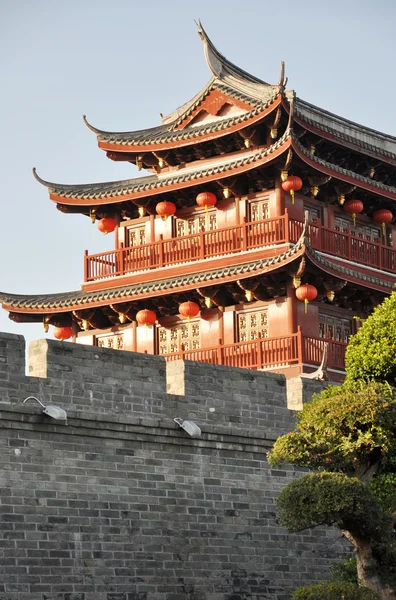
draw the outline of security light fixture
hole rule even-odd
[[[43,409],[42,413],[56,420],[67,421],[67,414],[65,410],[55,405],[49,404],[45,405],[37,398],[33,396],[29,396],[22,402],[24,403],[31,399],[37,401]]]
[[[174,418],[174,421],[192,437],[195,438],[201,437],[201,428],[192,421],[188,420],[183,420],[179,418]]]

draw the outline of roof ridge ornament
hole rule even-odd
[[[111,133],[99,129],[90,124],[85,114],[83,114],[82,117],[84,123],[87,127],[87,128],[93,132],[98,135],[100,134],[107,133]]]
[[[269,84],[245,71],[227,59],[224,55],[220,53],[214,45],[204,29],[200,20],[196,23],[198,30],[198,34],[204,45],[205,58],[209,68],[215,77],[222,81],[226,76],[252,84],[268,86]]]
[[[55,184],[51,182],[49,182],[41,178],[37,173],[37,171],[35,167],[34,166],[32,170],[34,178],[39,182],[39,183],[48,188],[52,191],[55,189]]]
[[[281,61],[280,68],[280,76],[278,85],[279,89],[279,92],[282,93],[285,91],[288,80],[288,79],[285,75],[285,61]]]
[[[289,116],[287,126],[287,130],[291,131],[292,135],[293,133],[293,122],[294,118],[295,102],[295,94],[293,94],[293,96],[290,101],[289,103],[290,107]]]

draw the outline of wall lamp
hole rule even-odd
[[[192,437],[195,438],[201,437],[201,428],[192,421],[188,420],[183,420],[179,418],[174,418],[174,421],[184,430]]]
[[[42,413],[56,420],[67,421],[67,414],[65,410],[55,405],[49,404],[45,405],[37,398],[33,396],[29,396],[22,402],[24,403],[31,399],[37,401],[43,409]]]

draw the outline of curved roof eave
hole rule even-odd
[[[98,135],[98,145],[102,150],[124,152],[145,152],[161,150],[167,150],[195,144],[214,139],[241,130],[254,124],[264,118],[280,105],[281,100],[278,90],[265,102],[258,104],[251,110],[198,125],[175,130],[158,128],[154,130],[146,130],[147,135],[136,137],[141,132],[135,132],[104,135]]]
[[[254,107],[258,104],[264,104],[279,93],[280,85],[272,85],[265,82],[238,67],[226,59],[214,46],[200,23],[198,23],[198,32],[204,46],[204,51],[207,64],[212,73],[212,77],[205,87],[191,99],[162,119],[162,124],[156,127],[136,131],[122,132],[111,132],[99,129],[90,124],[84,114],[83,119],[86,126],[98,136],[98,142],[110,143],[114,140],[119,140],[119,143],[133,146],[140,143],[142,145],[153,143],[153,140],[163,137],[167,138],[173,131],[199,104],[211,90],[217,88],[233,97],[249,103]],[[181,130],[173,133],[179,133],[186,130]],[[194,131],[198,128],[194,127]]]
[[[319,158],[311,153],[292,135],[292,147],[297,156],[304,162],[319,171],[340,180],[356,186],[375,194],[394,200],[396,200],[396,188],[383,184],[368,177],[363,176],[354,172]]]
[[[356,123],[327,111],[298,98],[296,98],[294,104],[294,120],[308,129],[312,128],[318,130],[320,134],[328,134],[335,141],[369,155],[373,155],[378,158],[396,165],[396,137],[375,130]],[[286,110],[290,110],[288,103],[284,101],[284,106]]]
[[[311,244],[306,239],[306,256],[317,268],[331,275],[335,275],[339,278],[354,284],[358,283],[361,286],[374,289],[386,293],[391,293],[396,282],[396,276],[393,282],[377,277],[366,272],[359,271],[355,268],[346,265],[344,266],[330,260],[328,256],[324,256],[320,253],[312,248]],[[389,273],[385,273],[391,278],[393,274]]]
[[[197,286],[204,287],[213,285],[216,281],[225,282],[248,278],[253,274],[257,275],[278,270],[300,258],[305,252],[306,227],[297,243],[283,252],[274,256],[240,264],[217,268],[203,272],[201,271],[185,275],[153,281],[99,291],[89,292],[79,291],[55,294],[33,295],[17,295],[0,292],[0,300],[4,309],[11,312],[45,314],[49,312],[60,313],[75,310],[105,306],[110,302],[117,303],[137,300],[156,296],[160,293],[166,295],[182,290],[196,289]]]
[[[48,182],[40,178],[34,170],[34,174],[37,180],[49,189],[51,199],[61,205],[87,207],[118,203],[127,200],[142,198],[155,194],[165,193],[176,188],[180,189],[194,186],[205,181],[219,180],[234,174],[245,172],[270,162],[292,147],[298,157],[313,168],[345,182],[350,183],[377,195],[396,200],[396,188],[378,182],[323,160],[309,153],[288,130],[279,140],[267,148],[245,152],[244,154],[195,169],[183,169],[172,175],[161,177],[155,175],[113,182],[99,183],[80,185],[65,185]]]
[[[194,186],[204,181],[209,181],[221,179],[236,173],[244,172],[266,163],[270,162],[287,150],[291,143],[290,131],[286,131],[282,137],[269,147],[245,152],[234,157],[217,161],[196,169],[186,168],[172,175],[161,177],[154,175],[115,182],[98,183],[82,185],[64,185],[46,181],[39,177],[34,168],[33,173],[38,181],[49,189],[51,200],[64,205],[95,206],[114,203],[135,198],[141,198],[150,195],[164,193],[176,187],[179,189]]]

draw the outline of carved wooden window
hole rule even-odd
[[[191,320],[179,324],[169,328],[161,327],[158,328],[158,354],[165,354],[183,351],[198,349],[200,348],[200,322]]]
[[[264,220],[269,218],[270,214],[269,213],[269,203],[268,198],[264,200],[255,200],[250,202],[250,218],[251,222],[256,221]]]
[[[238,341],[246,341],[268,337],[268,314],[266,309],[259,311],[252,311],[238,314]]]
[[[213,210],[209,210],[187,218],[185,219],[176,219],[176,235],[179,237],[195,234],[204,231],[212,231],[217,229],[217,213],[215,209]]]
[[[98,347],[109,348],[120,350],[124,350],[124,338],[123,333],[119,333],[115,334],[111,333],[109,334],[101,335],[96,337],[96,343]]]
[[[128,229],[128,243],[127,241],[129,247],[142,245],[146,244],[146,229],[145,225],[141,225],[129,228]]]
[[[351,320],[347,319],[338,318],[331,315],[319,314],[319,336],[325,338],[341,342],[347,343],[351,334],[352,326]]]
[[[352,220],[345,217],[336,216],[334,222],[335,230],[345,233],[349,233],[354,236],[370,241],[375,242],[380,242],[381,233],[380,229],[372,226],[364,226],[358,224],[354,225]]]

